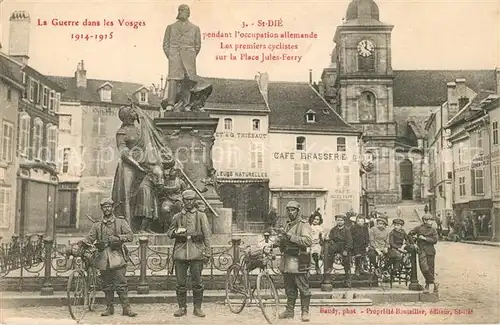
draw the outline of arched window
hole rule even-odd
[[[57,137],[57,126],[48,123],[47,128],[47,152],[46,161],[51,162],[55,162],[56,160]]]
[[[225,118],[224,121],[224,130],[227,131],[232,131],[233,125],[232,121],[233,122],[231,118]]]
[[[360,122],[376,122],[376,99],[373,93],[368,91],[364,91],[366,92],[362,92],[358,100],[358,114]]]
[[[28,155],[28,149],[30,145],[30,131],[31,119],[29,115],[25,112],[22,112],[19,116],[19,152],[20,156],[25,157],[29,156]]]
[[[41,160],[42,150],[43,126],[43,121],[39,118],[35,118],[34,122],[33,131],[33,141],[32,139],[33,153],[32,155],[34,159],[36,159]]]
[[[297,138],[296,136],[296,150],[305,151],[306,149],[306,138],[302,136],[298,136]]]

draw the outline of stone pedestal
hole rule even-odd
[[[206,182],[210,177],[210,173],[213,168],[212,150],[215,139],[215,134],[219,119],[210,117],[209,113],[203,112],[168,112],[165,117],[154,119],[155,126],[163,132],[165,142],[171,149],[176,159],[182,163],[183,170],[196,188],[201,191],[206,188],[208,190],[202,194],[219,216],[215,217],[207,206],[206,212],[212,224],[212,230],[213,234],[230,234],[231,230],[232,216],[231,209],[224,209],[221,201],[213,186],[207,186]]]

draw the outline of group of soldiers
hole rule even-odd
[[[175,264],[176,288],[178,307],[174,314],[176,318],[187,314],[187,277],[190,273],[192,284],[194,309],[192,314],[199,317],[205,317],[202,307],[204,289],[201,275],[204,263],[210,258],[211,236],[210,227],[206,214],[196,208],[196,193],[192,190],[185,190],[182,194],[182,210],[174,216],[167,233],[170,238],[175,239],[173,258]],[[99,252],[94,263],[100,271],[107,307],[102,316],[114,315],[114,293],[117,293],[123,308],[123,315],[134,317],[138,315],[131,310],[127,294],[126,265],[129,257],[124,243],[133,241],[134,237],[130,226],[124,217],[113,215],[113,202],[110,198],[101,201],[102,219],[95,223],[82,243],[86,245],[95,244]],[[312,228],[308,221],[300,212],[300,203],[291,200],[286,206],[288,220],[284,227],[276,230],[278,235],[273,247],[279,247],[282,256],[280,264],[287,301],[285,310],[279,314],[279,318],[286,319],[294,318],[296,302],[300,295],[301,317],[302,322],[308,322],[311,296],[309,277],[311,258],[310,248],[313,242]],[[424,217],[423,224],[406,234],[402,227],[405,222],[400,219],[394,219],[395,228],[387,234],[387,220],[382,217],[377,220],[377,226],[370,228],[368,242],[372,243],[367,249],[369,258],[376,264],[376,255],[387,254],[394,256],[400,256],[403,245],[407,244],[419,248],[419,264],[426,281],[426,291],[434,284],[434,266],[435,252],[434,245],[437,241],[437,232],[432,226],[432,219]],[[328,237],[331,249],[328,254],[341,254],[345,263],[346,276],[350,274],[350,266],[348,262],[353,246],[357,252],[366,248],[358,246],[358,235],[364,232],[356,227],[366,227],[362,216],[358,216],[356,224],[351,227],[345,225],[346,215],[336,215],[336,225],[331,230]]]

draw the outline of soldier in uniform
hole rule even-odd
[[[186,282],[189,268],[191,279],[193,291],[194,315],[200,317],[206,317],[201,308],[204,290],[201,275],[204,263],[210,255],[209,251],[211,246],[210,241],[210,228],[206,214],[198,210],[195,205],[196,199],[196,193],[192,190],[187,190],[182,193],[183,205],[182,211],[174,215],[169,229],[167,233],[169,237],[175,239],[173,254],[176,278],[177,283],[176,288],[177,299],[179,308],[174,314],[175,317],[180,317],[187,314],[186,300],[187,296]]]
[[[123,309],[123,315],[131,317],[135,317],[137,314],[131,310],[128,297],[128,286],[126,276],[126,266],[129,259],[128,252],[124,244],[126,242],[132,242],[134,238],[131,228],[124,216],[115,216],[113,213],[114,200],[108,198],[102,200],[100,204],[103,215],[102,219],[98,222],[94,223],[90,231],[81,244],[94,244],[98,250],[98,254],[95,260],[95,266],[100,272],[107,305],[106,311],[100,316],[109,316],[114,314],[114,307],[113,303],[115,290],[117,292]]]
[[[286,209],[289,219],[284,229],[278,231],[279,239],[278,243],[283,256],[281,260],[280,269],[284,279],[285,292],[287,296],[287,302],[285,311],[279,314],[279,318],[284,319],[290,319],[294,317],[294,312],[296,300],[300,291],[301,311],[301,319],[305,322],[309,322],[309,310],[311,295],[309,284],[308,272],[311,258],[308,249],[312,244],[312,230],[307,219],[300,214],[300,204],[295,201],[291,201],[286,205]]]

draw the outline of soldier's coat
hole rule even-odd
[[[293,246],[298,247],[304,250],[312,245],[312,229],[307,220],[306,220],[301,216],[297,216],[296,220],[287,222],[284,229],[290,238],[284,246]],[[299,269],[299,257],[290,255],[285,253],[281,259],[280,268],[281,273],[305,273],[308,271]]]

